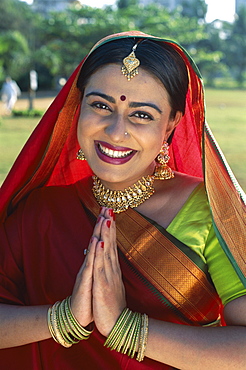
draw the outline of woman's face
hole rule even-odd
[[[167,139],[173,129],[181,118],[181,112],[177,113],[174,119],[170,119],[171,108],[167,92],[162,84],[149,73],[139,68],[139,74],[130,81],[121,73],[121,67],[115,64],[111,64],[101,68],[92,75],[85,89],[78,125],[78,140],[81,147],[93,172],[100,178],[105,185],[112,189],[122,189],[131,185],[143,176],[153,173],[156,158],[162,145],[163,141]]]

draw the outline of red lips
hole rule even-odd
[[[118,165],[126,163],[134,156],[137,151],[130,148],[122,147],[118,146],[116,147],[111,145],[111,144],[101,141],[95,141],[95,146],[96,152],[99,158],[103,161],[110,164]],[[102,151],[102,147],[109,149],[107,150],[126,152],[131,152],[127,155],[122,157],[112,157],[110,156],[106,153]]]

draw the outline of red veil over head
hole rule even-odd
[[[174,170],[194,176],[204,177],[208,197],[211,207],[215,228],[221,243],[232,262],[236,262],[239,267],[238,274],[246,287],[245,238],[245,196],[232,174],[205,121],[203,87],[199,71],[190,57],[182,47],[175,42],[147,35],[137,31],[116,34],[104,38],[95,45],[91,52],[101,45],[115,39],[131,37],[151,39],[169,44],[178,51],[186,63],[189,76],[189,87],[186,100],[186,112],[176,130],[170,148],[170,165]],[[91,170],[86,161],[80,161],[75,158],[79,147],[76,135],[76,127],[80,110],[81,94],[76,85],[77,78],[84,61],[82,61],[51,105],[32,134],[15,162],[0,191],[0,215],[2,221],[11,213],[21,199],[26,196],[35,188],[44,186],[73,184],[83,178],[91,175]]]

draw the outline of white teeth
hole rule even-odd
[[[103,146],[99,143],[99,148],[101,152],[112,158],[123,158],[129,155],[133,152],[132,150],[126,151],[114,151]]]

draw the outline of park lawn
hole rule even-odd
[[[246,191],[246,110],[246,90],[208,90],[206,92],[206,102],[207,110],[206,114],[207,120],[217,141],[222,149],[225,156],[242,188]]]
[[[0,184],[2,183],[15,159],[19,153],[23,146],[26,141],[37,124],[39,118],[23,118],[5,117],[0,120]]]
[[[207,111],[206,116],[208,122],[232,169],[244,191],[246,190],[246,147],[245,143],[246,135],[246,90],[218,90],[206,89],[206,101]],[[3,117],[0,120],[0,185],[5,177],[14,160],[18,154],[30,133],[35,127],[39,120],[38,118],[25,118]],[[35,108],[42,109],[50,104],[51,99],[45,100],[38,97],[35,101]],[[27,104],[20,99],[17,103],[16,109],[21,109],[25,104],[25,109]]]

